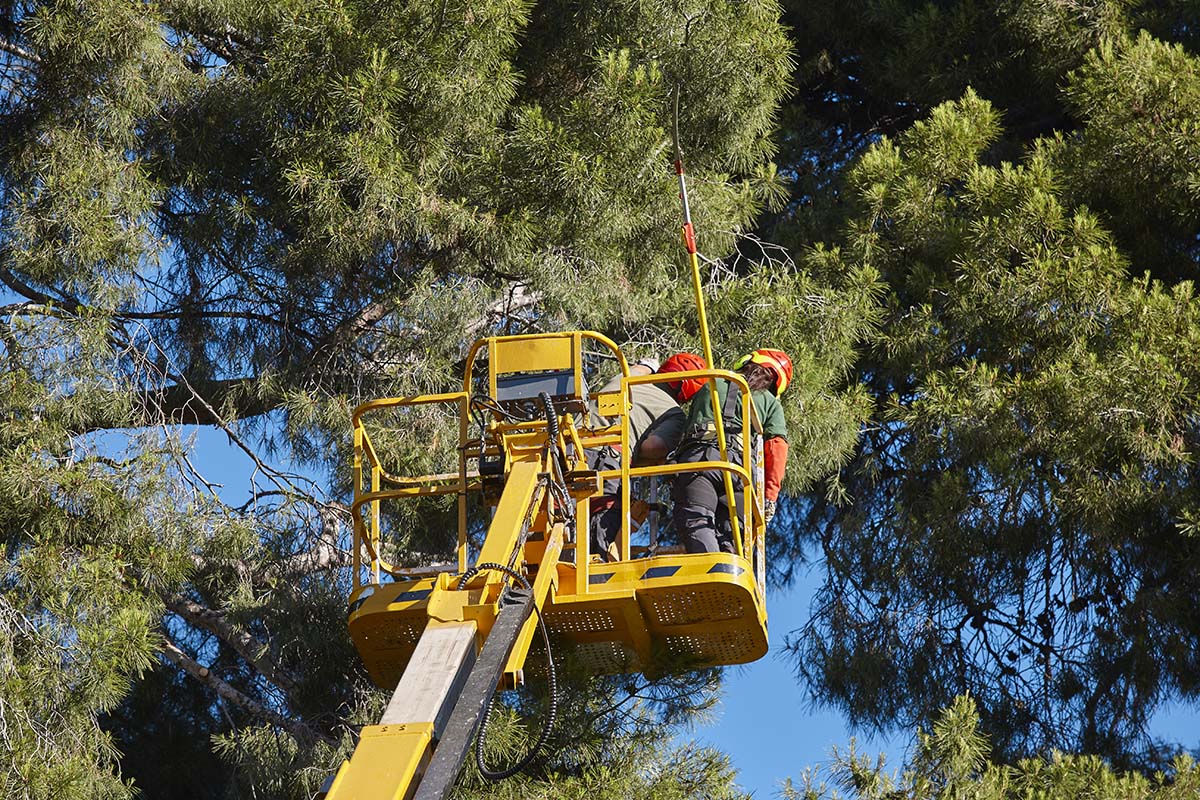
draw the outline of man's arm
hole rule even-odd
[[[777,499],[781,489],[781,484],[785,473],[789,447],[786,439],[782,437],[773,437],[764,440],[764,498],[773,502]]]
[[[636,447],[632,462],[632,466],[645,466],[663,464],[671,452],[678,446],[687,425],[687,417],[681,409],[675,408],[660,416],[643,435]]]

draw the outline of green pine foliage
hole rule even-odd
[[[858,751],[852,741],[847,751],[836,752],[827,776],[821,770],[809,770],[798,779],[785,781],[779,795],[786,800],[1181,800],[1195,796],[1200,789],[1200,766],[1188,756],[1178,756],[1167,771],[1148,776],[1135,772],[1118,772],[1097,756],[1080,756],[1055,751],[1041,757],[1022,760],[1012,766],[994,763],[988,738],[982,734],[975,701],[962,695],[938,713],[929,731],[919,731],[912,752],[901,770],[888,771],[883,757],[873,758]]]
[[[593,327],[640,355],[699,348],[688,272],[680,253],[672,139],[677,106],[718,364],[763,344],[791,352],[789,494],[771,539],[773,580],[787,584],[817,544],[828,580],[791,647],[813,693],[867,728],[930,728],[909,776],[889,783],[870,765],[844,772],[847,796],[1083,796],[1088,785],[1112,787],[1111,797],[1165,797],[1194,778],[1194,766],[1175,760],[1171,782],[1115,773],[1096,758],[1062,755],[991,767],[1050,749],[1099,754],[1120,768],[1168,766],[1173,746],[1149,741],[1145,724],[1163,701],[1195,702],[1200,686],[1195,478],[1198,310],[1192,283],[1198,257],[1200,104],[1195,1],[979,2],[705,0],[630,2],[403,0],[0,0],[0,534],[6,547],[0,609],[0,789],[9,797],[307,797],[352,746],[355,728],[376,718],[382,698],[365,680],[344,628],[350,409],[366,398],[454,389],[471,341],[486,334]],[[710,675],[644,684],[576,678],[564,736],[532,775],[496,789],[464,777],[462,796],[736,797],[730,766],[719,754],[666,742],[714,697]],[[401,472],[442,470],[455,445],[446,417],[433,412],[380,422],[372,432]],[[446,557],[449,507],[428,501],[391,513],[393,561],[414,565]],[[245,479],[197,469],[191,425],[211,426],[253,462]],[[499,747],[518,747],[541,707],[537,691],[515,697],[497,729]],[[249,498],[221,490],[248,481]]]
[[[81,418],[120,420],[126,404],[114,399],[94,357],[106,350],[86,325],[65,324],[48,308],[42,320],[18,320],[11,329],[7,357],[11,369],[0,376],[0,519],[6,554],[0,586],[0,737],[0,793],[11,798],[116,798],[128,796],[128,788],[115,769],[119,754],[109,734],[101,729],[97,717],[121,704],[133,681],[155,662],[157,617],[162,613],[155,588],[181,579],[187,569],[187,552],[195,532],[185,496],[175,490],[167,464],[175,449],[149,436],[117,458],[80,444],[75,428]],[[36,369],[21,368],[30,352],[37,351]]]
[[[1153,38],[1143,31],[1137,38],[1095,49],[1071,75],[1064,98],[1069,108],[1083,121],[1080,139],[1076,147],[1057,146],[1071,176],[1068,190],[1077,202],[1084,202],[1102,215],[1130,258],[1153,276],[1171,284],[1193,279],[1200,248],[1195,236],[1197,215],[1200,210],[1200,176],[1195,165],[1200,154],[1200,121],[1195,110],[1200,102],[1200,65],[1194,52]]]
[[[867,729],[926,724],[957,694],[969,690],[997,755],[1010,759],[1052,748],[1101,754],[1119,765],[1164,766],[1172,748],[1150,740],[1146,725],[1163,701],[1195,703],[1197,666],[1195,500],[1198,311],[1194,288],[1199,207],[1195,196],[1196,56],[1182,47],[1127,32],[1139,18],[1116,4],[1098,4],[1094,16],[1036,4],[1015,4],[1052,38],[1092,24],[1096,46],[1054,48],[1063,58],[1038,62],[1062,83],[1046,95],[1020,65],[1038,48],[1009,53],[948,102],[935,105],[893,136],[840,137],[845,154],[867,145],[837,180],[838,218],[823,229],[848,265],[877,271],[885,288],[878,331],[854,367],[874,406],[853,459],[802,504],[803,521],[792,528],[794,551],[816,542],[828,568],[810,620],[789,644],[801,675],[821,698]],[[1057,104],[1050,131],[1025,126],[1032,103]],[[805,231],[823,218],[801,204],[783,226]],[[1002,81],[1024,80],[1029,96],[1011,96]],[[938,62],[922,62],[934,75],[949,78]],[[963,3],[953,13],[991,13]],[[949,27],[945,48],[962,47]],[[1060,12],[1070,25],[1049,25]]]
[[[441,0],[168,0],[164,2],[0,1],[0,528],[6,552],[0,608],[0,790],[5,797],[309,797],[352,748],[357,726],[377,720],[383,694],[369,686],[344,628],[348,579],[349,410],[366,398],[455,388],[470,341],[492,333],[593,327],[638,350],[696,343],[681,247],[671,136],[675,105],[715,297],[752,297],[770,284],[819,297],[828,282],[840,292],[805,368],[813,392],[827,392],[828,417],[862,418],[861,393],[831,390],[849,362],[836,314],[851,315],[870,273],[843,279],[833,267],[748,276],[724,260],[759,213],[784,195],[772,136],[791,65],[779,8],[768,0],[580,4]],[[735,796],[730,767],[718,753],[665,744],[689,713],[711,701],[716,686],[707,675],[646,685],[578,677],[571,736],[524,786],[532,794],[565,791],[654,798]],[[374,432],[399,469],[422,473],[454,449],[445,415],[428,414]],[[394,561],[416,564],[446,556],[448,509],[431,502],[395,513]],[[192,425],[210,426],[253,462],[246,475],[215,475],[196,458]],[[722,358],[749,344],[733,332],[721,336]],[[658,691],[657,712],[630,709]]]

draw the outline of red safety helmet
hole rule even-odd
[[[675,372],[683,372],[703,370],[707,369],[707,364],[703,358],[695,354],[683,352],[672,355],[658,369],[659,374]],[[681,403],[691,399],[705,383],[705,379],[695,378],[690,378],[679,381],[674,381],[665,384],[669,392]]]
[[[775,396],[781,395],[790,382],[793,374],[792,362],[789,356],[782,350],[766,348],[760,348],[740,358],[734,365],[734,371],[740,369],[748,363],[754,363],[764,367],[774,373],[776,379]]]

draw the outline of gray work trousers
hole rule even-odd
[[[679,539],[688,553],[717,552],[735,553],[728,499],[721,470],[681,473],[675,478],[673,495],[675,503],[674,526]],[[679,463],[722,460],[717,442],[691,441],[680,447],[677,459]],[[741,516],[744,505],[741,481],[734,477],[733,482],[736,513]],[[741,464],[741,449],[728,448],[727,452],[732,463]]]

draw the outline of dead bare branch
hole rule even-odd
[[[182,669],[195,679],[215,691],[218,696],[246,710],[266,722],[287,731],[301,741],[319,740],[332,743],[332,739],[314,730],[304,723],[284,716],[242,693],[195,660],[168,639],[164,639],[160,651],[169,662]]]
[[[43,61],[38,55],[19,46],[5,39],[0,38],[0,50],[16,57],[32,63],[40,65]]]
[[[266,679],[288,693],[295,690],[296,682],[292,677],[266,657],[268,650],[267,646],[248,633],[238,629],[229,623],[224,614],[178,594],[163,594],[162,598],[167,608],[187,621],[216,635],[238,653]]]

